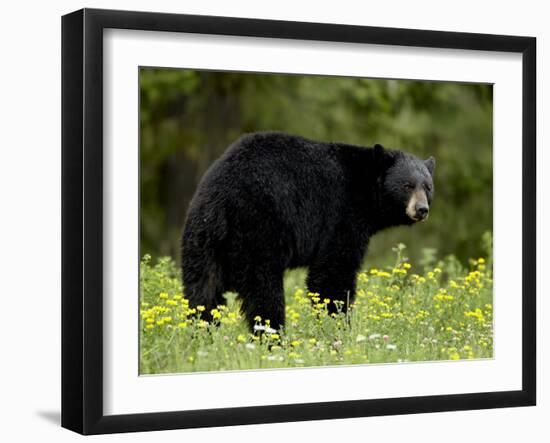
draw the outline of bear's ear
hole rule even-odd
[[[375,144],[373,148],[374,152],[374,157],[377,164],[382,170],[386,170],[390,167],[395,163],[395,152],[390,150],[386,150],[383,146],[379,144]]]
[[[431,156],[426,160],[424,161],[425,165],[432,176],[435,166],[435,158],[432,156]]]
[[[375,157],[379,158],[380,157],[384,154],[385,150],[383,146],[379,144],[375,144],[374,147],[374,151]]]

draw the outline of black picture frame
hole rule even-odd
[[[536,137],[536,38],[526,37],[402,29],[158,13],[84,9],[62,16],[62,426],[82,434],[93,434],[296,421],[535,405],[536,401]],[[299,404],[291,404],[119,415],[104,415],[103,408],[103,162],[103,30],[108,28],[324,41],[507,52],[521,54],[523,67],[522,152],[523,159],[522,258],[522,390],[493,392]]]

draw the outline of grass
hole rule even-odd
[[[452,256],[436,263],[430,251],[420,271],[403,256],[405,247],[399,244],[394,250],[396,254],[395,264],[384,269],[365,269],[358,274],[356,300],[347,314],[341,313],[331,316],[327,312],[328,299],[319,294],[308,293],[304,283],[306,272],[302,270],[290,271],[285,277],[286,331],[270,331],[269,320],[257,318],[257,333],[249,333],[240,312],[236,294],[226,294],[227,304],[212,311],[215,320],[210,324],[201,319],[201,307],[190,309],[181,286],[179,272],[171,258],[161,258],[154,264],[148,255],[142,260],[140,270],[141,301],[140,312],[140,374],[149,374],[290,367],[493,358],[492,263],[489,246],[487,256],[470,260],[466,268]]]

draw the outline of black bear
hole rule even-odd
[[[285,315],[283,275],[286,268],[309,267],[307,282],[308,289],[334,301],[341,301],[345,311],[354,298],[356,277],[370,238],[379,230],[398,225],[409,225],[427,218],[433,194],[432,176],[435,164],[433,157],[423,160],[403,151],[385,149],[378,144],[371,148],[341,143],[326,143],[278,132],[262,132],[245,135],[231,145],[204,175],[189,206],[182,237],[182,275],[186,294],[191,306],[204,305],[207,319],[211,309],[224,302],[223,293],[227,291],[237,292],[242,302],[242,311],[252,329],[256,316],[270,320],[271,328],[278,329],[284,326]],[[328,306],[332,313],[336,310],[336,304],[331,302]]]

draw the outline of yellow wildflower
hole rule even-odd
[[[213,319],[218,319],[222,317],[222,316],[219,310],[217,309],[212,309],[210,312],[212,316]]]

